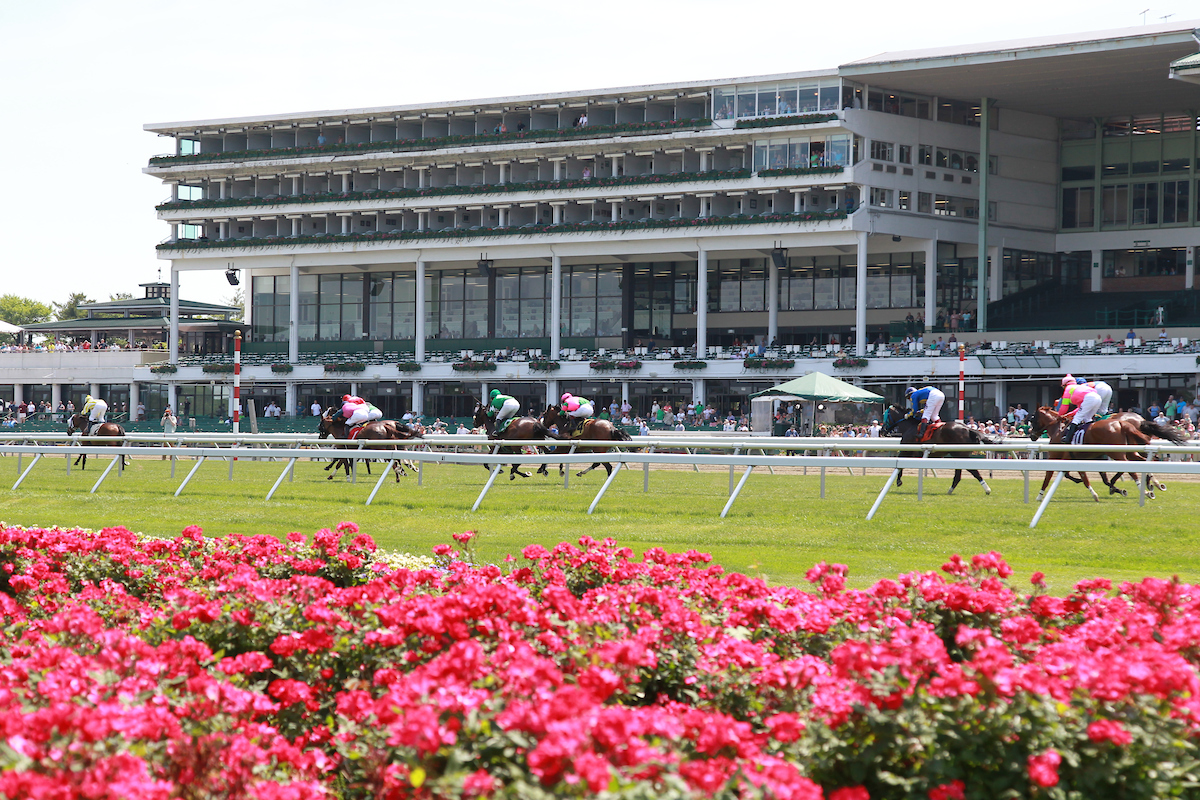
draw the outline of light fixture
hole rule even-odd
[[[486,277],[492,277],[493,271],[494,261],[487,259],[485,253],[481,253],[480,259],[477,264],[480,274]]]
[[[901,242],[903,238],[899,235],[893,235],[892,237],[892,241],[895,242]]]
[[[373,297],[378,297],[383,291],[386,285],[384,281],[380,278],[376,278],[371,281],[370,296]]]
[[[237,286],[241,283],[237,274],[237,270],[233,268],[232,262],[228,262],[228,267],[225,273],[225,276],[230,286]]]
[[[778,268],[786,268],[787,264],[787,249],[781,247],[777,244],[775,248],[771,251],[771,256],[774,266]]]

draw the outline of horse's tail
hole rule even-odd
[[[631,435],[622,427],[614,424],[613,429],[618,441],[632,441]]]
[[[971,436],[971,443],[986,444],[984,445],[1003,444],[1003,440],[997,439],[977,430],[969,429]]]
[[[1152,421],[1143,419],[1138,426],[1138,430],[1147,437],[1164,439],[1177,444],[1181,444],[1188,441],[1188,436],[1180,430],[1171,425],[1165,427],[1161,427]]]
[[[535,436],[558,440],[565,440],[567,439],[552,431],[536,418],[532,418],[537,422],[534,432]]]

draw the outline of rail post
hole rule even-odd
[[[94,494],[104,480],[119,461],[123,461],[124,455],[118,455],[110,463],[101,475],[90,491],[90,494]]]
[[[269,501],[291,469],[297,459],[293,456],[289,461],[267,494],[265,500]]]
[[[895,468],[892,472],[869,512],[866,517],[867,520],[871,520],[887,494],[896,480],[899,473],[899,468]]]
[[[370,505],[386,479],[392,471],[390,464],[382,470],[380,477],[369,496],[365,504],[368,506]]]
[[[1029,526],[1031,528],[1036,527],[1049,503],[1060,484],[1066,472],[1059,469],[1056,473],[1055,478],[1039,506]]]
[[[202,463],[206,460],[207,456],[201,455],[195,464],[173,495],[177,498],[197,471]]]
[[[43,454],[37,453],[34,459],[28,467],[22,472],[12,488],[13,492],[18,488],[41,458]]]
[[[476,511],[484,498],[492,486],[497,476],[504,466],[503,464],[497,464],[493,469],[483,489],[472,507],[472,512]]]
[[[752,465],[747,467],[735,490],[731,494],[725,506],[720,515],[722,519],[726,518],[727,514],[740,493],[751,473],[754,467]]]
[[[240,330],[236,330],[234,336],[233,408],[232,419],[232,429],[235,434],[240,433],[240,382],[242,334]],[[232,477],[232,466],[231,468],[231,479]]]
[[[608,476],[598,493],[588,508],[587,513],[591,515],[600,500],[604,495],[620,470],[624,462],[619,461],[614,464],[612,472]]]

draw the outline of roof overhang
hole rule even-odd
[[[1200,108],[1200,89],[1184,80],[1170,80],[1172,63],[1196,52],[1195,30],[1200,22],[1192,21],[1169,25],[1157,25],[1088,34],[1041,38],[961,47],[888,53],[843,65],[839,70],[842,76],[897,91],[964,100],[992,97],[996,106],[1056,117],[1096,117]]]
[[[1196,84],[1200,84],[1200,52],[1199,52],[1173,62],[1170,67],[1170,78],[1180,80]],[[1200,42],[1200,35],[1197,35],[1197,41]],[[1199,30],[1196,34],[1200,34]]]

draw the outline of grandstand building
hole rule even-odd
[[[471,398],[497,385],[535,407],[570,391],[646,409],[653,399],[702,400],[723,409],[745,407],[748,394],[818,368],[898,398],[905,384],[956,384],[960,363],[954,346],[932,351],[934,343],[967,345],[967,410],[982,420],[1016,401],[1031,407],[1051,400],[1064,370],[1107,379],[1124,407],[1196,391],[1200,306],[1193,255],[1200,238],[1200,54],[1193,22],[1088,34],[885,54],[820,71],[453,102],[151,124],[144,127],[173,144],[143,170],[170,188],[157,213],[170,232],[157,251],[170,265],[168,360],[179,369],[164,376],[135,364],[127,381],[162,385],[171,403],[181,387],[210,385],[204,357],[180,349],[179,291],[193,270],[224,270],[248,289],[243,396],[279,399],[288,413],[353,389],[395,415],[407,409],[443,417],[469,414]],[[924,330],[922,344],[898,346],[906,335]]]

